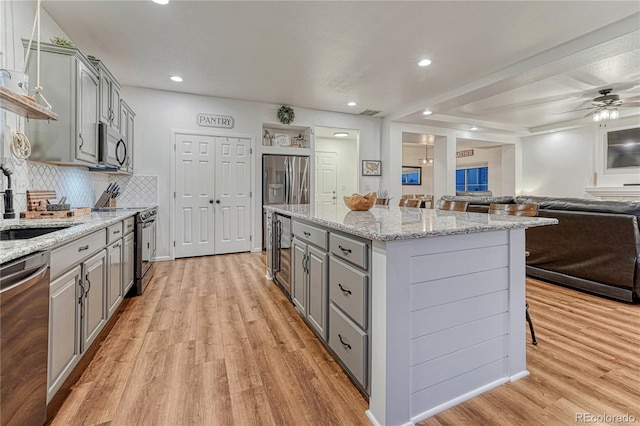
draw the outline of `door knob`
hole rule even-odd
[[[214,202],[213,198],[212,200],[211,198],[209,201],[210,204],[213,204]]]

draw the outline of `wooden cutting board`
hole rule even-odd
[[[50,219],[77,217],[81,216],[90,215],[92,211],[90,207],[84,207],[63,211],[25,211],[20,213],[20,219],[43,219],[52,218]]]
[[[56,198],[56,192],[51,190],[26,190],[27,198],[27,211],[36,211],[40,205],[41,201],[45,201],[45,204],[47,204],[47,200]]]

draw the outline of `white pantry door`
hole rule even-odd
[[[250,227],[250,139],[233,137],[216,137],[215,195],[216,193],[215,210],[216,217],[215,224],[215,250],[216,254],[240,252],[249,251],[251,246]]]
[[[174,254],[176,258],[209,255],[215,253],[214,232],[214,184],[213,180],[214,172],[214,151],[215,137],[211,136],[183,134],[176,134],[175,203],[175,247]]]
[[[316,152],[316,158],[315,165],[317,194],[316,201],[321,204],[332,205],[336,204],[337,177],[336,168],[336,153],[330,152]]]

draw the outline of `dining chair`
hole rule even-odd
[[[533,217],[538,216],[539,210],[539,205],[536,203],[510,204],[505,204],[491,203],[489,207],[488,214],[503,215],[522,216]],[[532,338],[532,344],[537,346],[537,338],[536,340],[534,329],[529,311],[529,306],[527,301],[525,305],[526,320],[528,324]],[[527,250],[525,250],[525,257],[528,257],[531,253]]]
[[[444,200],[440,200],[436,208],[440,210],[458,211],[462,212],[466,212],[469,205],[469,201],[460,201]]]
[[[422,201],[418,199],[406,199],[405,202],[404,207],[411,207],[416,208],[421,207]]]
[[[375,204],[378,205],[382,205],[387,206],[389,203],[389,198],[377,198]]]

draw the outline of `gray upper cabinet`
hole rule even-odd
[[[121,98],[121,94],[122,88],[115,78],[104,64],[103,62],[95,58],[91,57],[92,62],[98,70],[100,81],[100,98],[99,121],[109,124],[109,126],[115,129],[122,134],[121,125],[121,116],[120,112]]]
[[[29,120],[27,126],[27,133],[32,145],[31,160],[52,162],[66,164],[95,165],[98,161],[98,74],[88,59],[77,49],[58,46],[41,42],[40,77],[40,84],[43,88],[42,93],[59,117],[59,121]],[[34,44],[27,70],[32,85],[37,84],[36,53]],[[24,41],[26,48],[28,42]]]
[[[134,136],[134,121],[135,113],[124,100],[121,100],[120,113],[120,119],[121,133],[125,141],[127,153],[127,158],[122,167],[123,171],[130,173],[133,173],[133,158]]]

